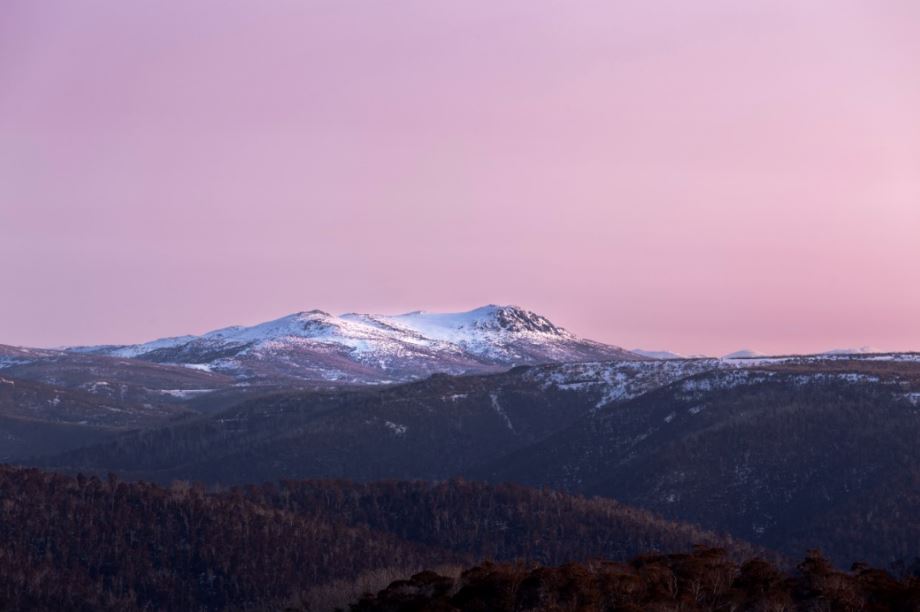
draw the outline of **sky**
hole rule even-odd
[[[867,345],[886,350],[920,350],[920,4],[912,0],[490,1],[242,1],[4,0],[0,6],[0,343],[33,346],[134,342],[260,321],[307,309],[385,313],[464,310],[487,303],[516,304],[540,313],[577,334],[630,348],[721,354],[743,348],[788,353]]]

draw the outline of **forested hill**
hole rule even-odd
[[[340,585],[372,570],[395,577],[445,563],[473,564],[484,559],[504,560],[527,559],[551,564],[601,557],[624,559],[641,552],[687,550],[699,543],[729,547],[739,558],[755,554],[750,546],[607,500],[590,499],[516,486],[493,486],[456,481],[439,484],[392,482],[358,485],[346,482],[307,481],[262,485],[215,492],[181,483],[167,488],[145,483],[61,475],[30,469],[0,467],[0,610],[193,610],[306,607],[317,592],[329,593],[329,583]]]
[[[818,552],[812,552],[792,571],[782,571],[767,561],[756,559],[741,563],[729,559],[724,550],[699,547],[690,554],[647,555],[632,559],[629,563],[602,561],[553,567],[486,564],[468,569],[455,577],[427,571],[393,583],[374,596],[365,596],[351,612],[410,612],[427,611],[450,612],[507,612],[549,610],[613,610],[625,612],[660,611],[710,612],[719,610],[752,611],[914,611],[920,609],[920,580],[916,573],[905,572],[896,577],[883,571],[863,565],[856,565],[848,572],[837,570]]]

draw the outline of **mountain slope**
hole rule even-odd
[[[915,521],[916,499],[904,497],[903,482],[915,482],[920,456],[916,441],[920,434],[920,367],[909,362],[845,361],[801,362],[735,370],[710,371],[670,384],[621,404],[609,406],[536,444],[508,455],[485,470],[474,470],[469,476],[606,496],[710,528],[725,529],[736,536],[793,556],[804,554],[804,548],[819,546],[841,563],[857,557],[879,564],[920,555],[920,525]],[[863,517],[858,523],[840,523],[839,516]]]
[[[407,381],[439,372],[452,374],[495,371],[516,365],[563,362],[643,358],[620,348],[578,338],[539,315],[514,306],[489,305],[464,313],[437,314],[418,312],[389,316],[350,313],[338,317],[319,310],[298,313],[249,327],[229,327],[204,334],[163,339],[140,345],[122,346],[74,347],[70,352],[140,359],[156,363],[177,364],[232,375],[238,379],[257,380],[292,378],[303,380],[353,383]]]
[[[0,345],[0,376],[35,381],[56,387],[87,392],[113,401],[146,404],[176,403],[189,397],[232,387],[237,383],[234,379],[224,375],[172,365],[167,365],[134,359],[108,356],[104,354],[41,349],[29,349]]]
[[[345,477],[350,479],[411,478],[443,479],[485,464],[543,439],[592,412],[685,377],[722,365],[716,360],[683,361],[631,361],[522,367],[500,374],[455,377],[439,375],[413,383],[327,392],[287,392],[254,398],[220,413],[129,435],[114,441],[45,460],[42,465],[75,469],[126,472],[138,477],[168,482],[173,479],[195,479],[209,482],[240,483],[277,478]]]
[[[754,350],[748,349],[742,349],[723,356],[724,359],[740,359],[751,358],[764,357],[764,354]]]
[[[881,354],[885,352],[869,346],[860,346],[862,347],[842,348],[834,349],[826,351],[822,354],[827,355],[864,355]]]
[[[108,395],[99,395],[83,390],[57,387],[31,380],[13,378],[4,372],[0,377],[0,461],[14,461],[45,454],[58,453],[99,442],[129,430],[157,424],[185,415],[189,412],[180,404],[168,402],[158,405],[137,403]]]
[[[631,352],[641,356],[653,359],[660,359],[664,360],[673,359],[686,359],[687,357],[681,354],[665,350],[656,350],[632,349]]]

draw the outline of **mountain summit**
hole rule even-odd
[[[618,347],[579,338],[540,315],[516,306],[487,305],[467,312],[451,313],[412,312],[399,315],[381,315],[350,313],[336,316],[320,310],[303,311],[257,325],[227,327],[198,336],[184,336],[161,339],[139,345],[76,347],[70,351],[138,359],[230,374],[241,379],[297,378],[302,380],[363,383],[411,380],[438,372],[454,374],[497,370],[513,366],[560,362],[638,359],[642,357]]]

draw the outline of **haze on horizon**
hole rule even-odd
[[[866,344],[884,350],[920,349],[920,4],[908,1],[727,1],[435,3],[420,0],[368,4],[349,0],[263,3],[209,0],[194,3],[44,2],[10,0],[0,10],[0,343],[32,346],[133,342],[262,321],[300,310],[380,312],[465,310],[487,303],[517,303],[584,337],[628,347],[720,355],[746,346],[768,353],[811,352]]]

